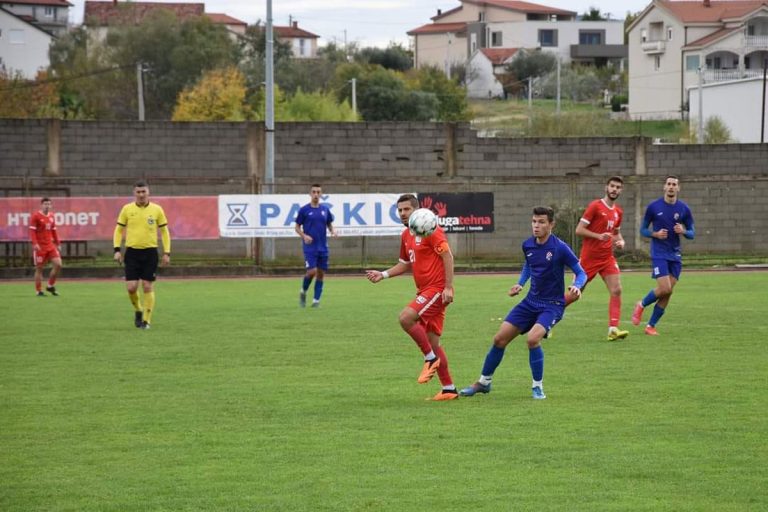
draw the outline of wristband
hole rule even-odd
[[[170,256],[172,254],[169,252],[165,252],[164,255]]]
[[[115,253],[121,252],[121,251],[120,247],[115,247],[114,250]]]
[[[383,279],[388,279],[390,276],[388,272],[387,271],[383,271],[381,274]]]

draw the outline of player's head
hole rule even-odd
[[[547,238],[551,233],[554,226],[554,211],[552,208],[544,206],[538,206],[533,209],[532,226],[533,235],[537,238]]]
[[[412,194],[404,194],[399,197],[397,201],[397,211],[403,225],[408,226],[408,220],[413,211],[419,208],[419,203],[417,198]]]
[[[142,180],[135,181],[134,186],[134,196],[137,204],[141,206],[148,204],[149,192],[149,186],[146,180]]]
[[[314,205],[318,205],[322,194],[322,188],[320,184],[312,184],[310,189],[311,203]]]
[[[672,200],[676,199],[679,192],[679,178],[674,175],[668,175],[665,180],[664,186],[664,190],[665,198]]]
[[[616,201],[621,194],[623,190],[623,179],[618,176],[613,176],[608,179],[606,183],[605,192],[606,198],[612,201]]]
[[[43,197],[41,200],[41,209],[44,214],[48,214],[52,207],[52,201],[47,197]]]

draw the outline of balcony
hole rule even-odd
[[[746,78],[754,78],[763,76],[763,71],[760,69],[746,69],[742,70],[736,69],[707,69],[703,71],[703,78],[705,83],[739,80]]]
[[[650,55],[659,54],[663,54],[666,49],[666,42],[662,40],[657,40],[655,41],[649,41],[641,43],[641,48],[645,54]]]
[[[744,41],[745,48],[752,49],[763,49],[768,50],[768,36],[760,35],[762,36],[745,36],[745,43]]]
[[[626,58],[628,54],[627,46],[620,44],[574,44],[570,46],[571,59],[582,59],[605,58],[615,59]]]

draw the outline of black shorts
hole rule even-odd
[[[155,281],[159,258],[157,248],[140,249],[126,248],[124,259],[125,267],[125,281],[132,281],[141,280],[148,281]]]

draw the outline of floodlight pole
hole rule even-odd
[[[766,110],[766,91],[768,71],[768,62],[765,62],[763,72],[762,93],[761,126],[761,136],[760,140],[761,144],[765,142],[765,132]]]
[[[349,82],[351,83],[351,104],[353,111],[354,114],[357,115],[357,100],[356,95],[357,97],[356,88],[356,78],[352,78]]]
[[[274,191],[274,130],[275,126],[274,99],[274,62],[273,55],[274,47],[272,9],[272,0],[267,0],[266,40],[265,57],[266,90],[265,99],[265,171],[263,193],[271,195]],[[263,256],[266,261],[275,261],[275,246],[273,238],[265,238],[263,246]]]
[[[145,121],[145,111],[144,96],[143,73],[142,62],[137,62],[136,66],[137,80],[138,121]]]
[[[703,68],[699,66],[698,89],[698,111],[699,116],[698,121],[698,129],[697,140],[698,144],[704,144],[704,126],[703,103]]]

